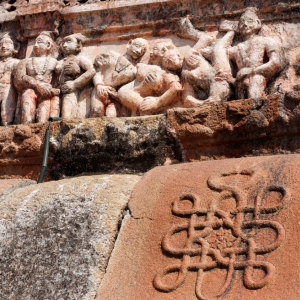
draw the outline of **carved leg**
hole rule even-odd
[[[260,75],[255,75],[249,78],[249,82],[248,97],[250,98],[257,99],[257,100],[265,96],[266,80],[264,76]]]
[[[99,99],[96,94],[96,88],[94,88],[92,92],[91,101],[91,108],[90,117],[92,118],[96,118],[104,116],[104,105]]]
[[[65,120],[76,119],[77,117],[78,105],[77,103],[78,95],[79,97],[78,93],[72,92],[74,93],[65,94],[63,95],[62,100],[62,118],[67,119]]]
[[[80,94],[78,100],[78,107],[77,116],[76,118],[80,119],[89,118],[90,116],[91,99],[92,89],[90,88],[86,89],[84,89]]]
[[[113,103],[111,103],[107,106],[105,115],[108,117],[117,117],[117,112],[116,105]]]
[[[119,99],[121,104],[127,108],[131,110],[131,116],[136,116],[140,106],[140,104],[143,100],[144,99],[140,96],[141,95],[126,85],[122,87],[121,87],[119,91],[118,92]]]
[[[231,92],[229,83],[226,81],[213,81],[211,84],[210,89],[210,93],[209,98],[204,102],[215,102],[213,101],[220,102],[226,101],[229,99]]]
[[[19,94],[18,93],[17,102],[15,116],[14,120],[14,124],[21,124],[21,115],[22,111],[21,104],[21,95]]]
[[[43,99],[39,101],[36,113],[36,119],[38,123],[43,123],[47,122],[50,116],[50,111],[51,99]]]
[[[50,117],[59,117],[60,113],[60,100],[59,96],[56,96],[52,97],[52,98],[50,102]]]
[[[24,124],[29,124],[34,122],[35,120],[36,105],[38,96],[34,90],[32,89],[27,89],[22,93],[21,100],[21,123]]]
[[[14,117],[16,109],[17,103],[17,96],[16,92],[13,87],[14,86],[8,85],[3,92],[3,98],[1,104],[1,121],[2,125],[6,126],[8,125],[13,124]]]

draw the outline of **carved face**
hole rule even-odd
[[[173,49],[174,50],[170,50],[166,51],[164,56],[162,60],[162,65],[165,69],[173,71],[177,71],[182,68],[183,59],[182,59],[180,54],[177,50]]]
[[[260,29],[261,24],[259,19],[256,15],[252,14],[244,14],[240,19],[238,27],[239,29],[240,34],[243,36],[247,36],[251,35]]]
[[[201,55],[197,50],[193,49],[191,49],[185,58],[185,62],[187,66],[193,69],[197,67],[200,61]]]
[[[108,54],[102,54],[100,55],[95,58],[95,62],[96,66],[101,67],[102,67],[110,65],[110,55]]]
[[[156,61],[158,59],[162,58],[165,52],[165,47],[161,45],[154,45],[154,47],[153,47],[151,52],[150,53],[150,62],[152,63]]]
[[[66,55],[74,54],[78,52],[79,45],[77,39],[75,37],[71,36],[68,36],[63,39],[62,48],[63,53]]]
[[[145,44],[145,42],[140,39],[136,39],[130,41],[127,46],[127,54],[135,60],[139,59],[140,58],[145,54],[147,47]]]
[[[12,55],[14,51],[14,46],[13,41],[9,38],[3,38],[0,42],[0,56],[3,57],[8,57],[12,56]]]
[[[49,40],[45,37],[41,36],[38,36],[35,41],[34,50],[34,54],[35,52],[36,56],[41,56],[49,53],[49,52],[51,48],[51,44]]]

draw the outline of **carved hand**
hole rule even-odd
[[[80,66],[75,62],[69,61],[65,66],[64,64],[64,68],[63,70],[64,74],[69,75],[73,75],[75,76],[80,74],[81,73]]]
[[[74,82],[72,81],[68,81],[63,85],[62,85],[61,89],[64,94],[73,92],[75,89]]]
[[[158,82],[159,80],[159,78],[157,74],[150,72],[149,72],[145,78],[145,82],[149,84],[154,84]]]
[[[143,111],[149,111],[147,110],[153,111],[157,110],[159,107],[159,102],[158,98],[150,96],[145,98],[144,99],[140,105],[140,110]]]
[[[254,72],[252,68],[242,68],[237,74],[236,79],[239,80],[243,79],[244,77],[248,75],[252,75]]]
[[[51,84],[39,82],[36,84],[36,88],[37,92],[44,98],[53,96],[52,95],[52,88]]]

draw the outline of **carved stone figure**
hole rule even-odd
[[[53,117],[59,116],[59,89],[53,87],[53,77],[57,62],[58,61],[54,58],[55,54],[54,42],[50,32],[42,32],[36,39],[34,47],[34,51],[35,57],[27,58],[21,61],[18,66],[15,80],[18,87],[22,90],[21,95],[21,124],[27,124],[32,123],[36,120],[38,122],[46,122],[50,116]]]
[[[126,54],[123,56],[113,51],[100,54],[95,60],[95,65],[100,71],[94,76],[93,80],[95,88],[93,90],[91,100],[91,117],[99,117],[104,116],[115,117],[119,114],[120,110],[119,100],[117,90],[122,86],[134,80],[136,73],[136,68],[134,67],[140,60],[146,52],[149,43],[143,38],[138,38],[129,41],[126,47],[127,49]]]
[[[178,51],[173,44],[159,43],[154,46],[152,51],[150,54],[150,61],[151,65],[141,63],[137,65],[137,73],[135,81],[129,83],[118,90],[118,94],[121,104],[131,110],[131,115],[134,116],[138,114],[143,115],[155,114],[164,111],[175,103],[180,100],[182,87],[179,78],[176,73],[180,71],[182,66],[183,61]]]
[[[19,62],[20,61],[12,56],[18,52],[11,37],[6,33],[0,41],[0,92],[1,114],[1,125],[7,126],[13,123],[16,109],[17,105],[17,92],[13,84],[12,76],[16,69],[16,67]]]
[[[96,72],[91,61],[80,54],[85,37],[81,34],[76,33],[65,37],[62,42],[61,48],[65,58],[57,63],[56,71],[60,74],[59,79],[62,94],[62,117],[65,119],[88,118],[90,113],[89,105],[90,99],[86,88]]]
[[[197,42],[193,48],[186,54],[184,67],[182,72],[183,90],[183,105],[186,107],[192,107],[201,105],[207,102],[222,101],[227,101],[231,94],[231,90],[230,83],[235,82],[232,77],[231,68],[227,53],[227,48],[231,45],[234,35],[234,31],[231,31],[225,34],[226,35],[212,44],[212,38],[206,33],[195,29],[188,18],[181,18],[179,25],[179,30],[178,35],[182,37],[188,38]]]
[[[148,46],[148,42],[145,39],[141,38],[135,38],[137,39],[130,40],[127,45],[126,47],[127,49],[125,56],[133,65],[136,65],[140,60],[143,56],[147,50]]]
[[[255,12],[255,8],[248,8],[239,20],[238,27],[239,34],[243,37],[244,41],[228,49],[229,59],[234,61],[239,69],[236,78],[237,93],[239,99],[250,98],[258,99],[265,95],[265,90],[268,79],[277,74],[282,70],[284,62],[281,52],[280,46],[273,38],[269,37],[259,36],[258,33],[261,28],[261,22]]]
[[[231,72],[231,68],[226,51],[231,44],[235,33],[231,31],[211,46],[206,48],[202,49],[198,42],[187,54],[185,58],[185,64],[182,72],[183,90],[183,103],[185,107],[192,107],[201,105],[208,102],[221,101],[226,101],[229,99],[231,92],[230,83],[234,82]],[[211,63],[204,58],[204,55],[210,59]]]

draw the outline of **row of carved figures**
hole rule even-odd
[[[126,55],[122,55],[113,51],[101,53],[95,58],[94,64],[81,53],[85,37],[81,34],[72,34],[62,39],[60,45],[64,58],[58,61],[54,53],[57,47],[50,32],[41,32],[35,41],[33,57],[19,60],[13,57],[17,49],[12,37],[7,34],[0,40],[0,85],[1,119],[2,125],[17,124],[27,124],[35,122],[46,122],[48,118],[60,116],[65,119],[70,119],[106,116],[110,117],[148,115],[164,112],[170,107],[196,107],[212,101],[228,101],[234,89],[238,99],[251,98],[257,99],[264,96],[268,80],[278,74],[284,67],[284,60],[281,47],[273,38],[260,36],[261,22],[253,9],[247,9],[240,19],[236,29],[225,21],[219,29],[227,33],[215,42],[207,33],[196,30],[188,18],[181,20],[180,35],[196,41],[195,46],[186,52],[184,58],[172,42],[163,42],[155,44],[150,52],[149,64],[139,63],[148,48],[148,42],[142,38],[137,38],[128,42]],[[232,42],[237,31],[243,41],[232,47]],[[235,77],[233,76],[231,60],[237,68]]]

